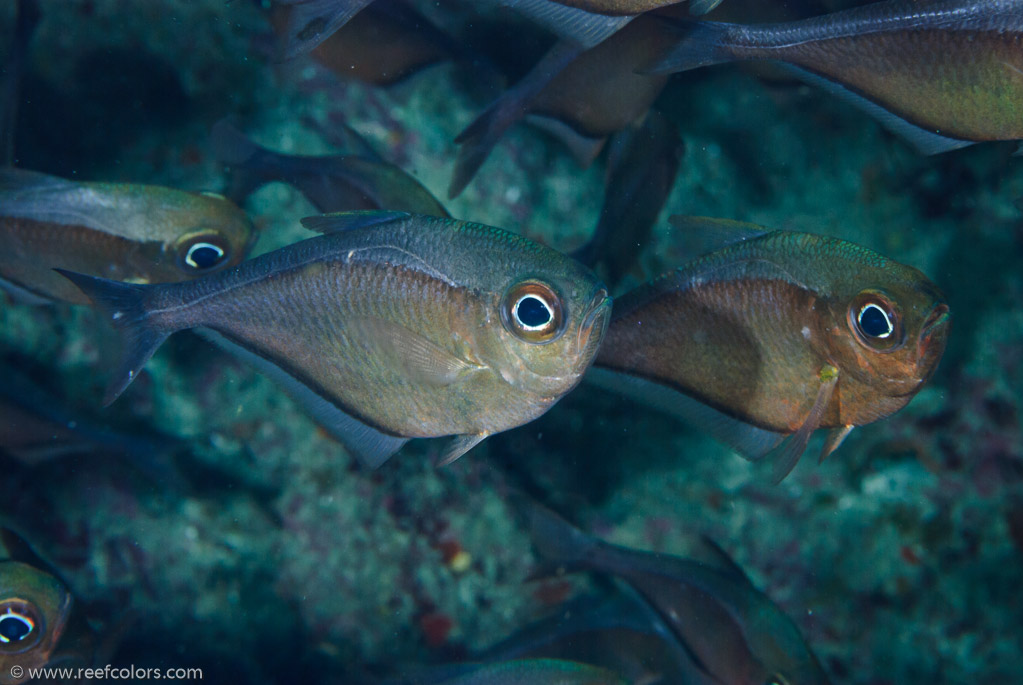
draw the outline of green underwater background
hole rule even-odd
[[[182,446],[176,463],[184,484],[101,450],[30,465],[0,455],[0,522],[21,532],[61,573],[102,631],[130,618],[110,663],[203,669],[205,682],[356,683],[397,665],[457,662],[515,632],[575,593],[600,586],[585,573],[530,579],[538,561],[511,495],[522,490],[543,498],[589,532],[627,547],[684,555],[701,533],[716,541],[797,624],[835,684],[1023,683],[1023,213],[1023,164],[1013,143],[986,143],[932,157],[924,157],[859,110],[816,88],[731,64],[675,75],[655,106],[677,126],[684,145],[678,178],[639,260],[616,293],[686,261],[693,242],[667,223],[672,213],[719,217],[844,238],[921,270],[944,290],[953,316],[947,349],[936,374],[903,411],[857,430],[820,466],[815,457],[822,435],[783,483],[692,427],[585,382],[533,423],[490,438],[448,467],[433,466],[440,441],[414,441],[377,470],[366,470],[270,380],[190,332],[172,336],[118,401],[100,408],[118,341],[102,317],[85,306],[31,307],[0,298],[0,355],[57,395],[76,417]],[[583,170],[555,139],[527,125],[513,126],[460,197],[445,200],[457,147],[453,140],[498,93],[448,61],[385,87],[345,80],[306,56],[278,63],[266,6],[245,0],[47,0],[29,55],[16,137],[17,165],[74,179],[150,183],[191,190],[224,191],[228,172],[209,150],[210,128],[225,116],[258,143],[289,154],[331,154],[343,122],[439,197],[454,217],[506,228],[566,252],[583,245],[597,223],[604,192],[605,156]],[[495,55],[521,52],[524,65],[550,43],[542,30],[502,12],[471,12],[455,2],[415,2],[417,9],[454,33],[484,18]],[[257,254],[310,236],[298,220],[319,213],[297,190],[273,183],[253,194],[243,206],[260,230]],[[0,36],[12,34],[15,2],[0,6]],[[815,13],[857,3],[812,2]]]

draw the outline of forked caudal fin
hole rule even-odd
[[[122,354],[116,371],[107,387],[103,403],[105,407],[115,401],[137,375],[159,346],[175,330],[160,330],[153,326],[145,305],[147,286],[120,282],[59,269],[54,269],[73,283],[92,300],[95,305],[106,314],[121,336]]]

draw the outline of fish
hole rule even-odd
[[[467,666],[465,670],[470,672],[441,681],[429,679],[412,678],[401,681],[402,685],[630,685],[627,681],[619,675],[605,669],[581,663],[558,659],[518,659],[505,662],[477,666]]]
[[[606,597],[583,596],[567,602],[552,614],[517,630],[514,634],[476,656],[471,660],[488,663],[526,658],[553,658],[581,662],[608,669],[638,683],[653,685],[719,685],[717,681],[709,678],[659,615],[640,597],[627,587]]]
[[[449,190],[449,197],[454,198],[467,186],[505,132],[524,117],[530,123],[552,134],[564,143],[581,165],[588,165],[599,153],[607,137],[642,118],[667,83],[667,77],[636,74],[635,68],[669,45],[673,39],[661,20],[643,14],[626,27],[592,49],[584,50],[570,41],[560,40],[541,59],[527,75],[497,99],[454,139],[460,146]]]
[[[890,0],[799,21],[749,25],[675,19],[670,21],[679,39],[640,69],[647,73],[666,74],[737,60],[774,60],[794,69],[807,82],[820,86],[858,106],[924,154],[936,154],[987,141],[1023,140],[1023,49],[1023,5],[1017,0]]]
[[[739,685],[826,685],[829,681],[827,674],[791,619],[749,581],[742,569],[713,543],[705,540],[703,558],[693,559],[641,551],[613,545],[588,535],[545,507],[532,503],[526,509],[533,544],[540,556],[569,570],[585,569],[611,575],[625,581],[658,613],[702,668],[708,681]]]
[[[672,225],[691,232],[734,237],[732,244],[700,257],[621,296],[589,380],[642,400],[689,421],[752,460],[774,458],[774,480],[779,483],[795,466],[815,429],[830,429],[820,459],[834,451],[853,428],[887,417],[907,405],[934,372],[946,346],[951,310],[939,288],[917,269],[896,262],[866,248],[833,237],[771,230],[757,225],[698,217],[674,216]]]
[[[215,272],[244,260],[257,235],[247,215],[225,197],[210,193],[192,193],[154,185],[71,181],[26,169],[0,169],[0,287],[22,302],[37,304],[68,303],[89,305],[89,301],[77,288],[51,270],[59,268],[139,283],[176,282]]]
[[[684,150],[684,146],[675,125],[657,111],[651,110],[641,124],[627,127],[613,136],[611,140],[605,196],[598,223],[590,240],[570,255],[590,267],[599,267],[606,283],[613,290],[635,263],[639,253],[650,239],[653,226],[674,185]]]
[[[587,49],[594,47],[607,39],[641,14],[663,8],[681,4],[684,0],[498,0],[499,4],[511,7],[561,37]],[[721,0],[689,0],[688,5],[689,13],[693,15],[705,14],[720,4]]]
[[[449,464],[491,434],[521,425],[543,414],[578,383],[595,355],[610,315],[611,300],[604,286],[590,270],[558,252],[500,229],[468,222],[396,212],[348,212],[304,219],[304,226],[325,234],[259,256],[227,271],[182,284],[136,285],[60,271],[98,304],[123,337],[125,353],[105,396],[109,404],[126,388],[163,340],[178,330],[199,327],[276,379],[367,466],[379,466],[411,438],[453,436],[440,462]]]
[[[221,121],[212,128],[211,143],[215,156],[232,167],[229,197],[239,203],[264,184],[277,181],[288,183],[297,189],[322,213],[350,210],[383,209],[446,217],[450,216],[441,203],[416,179],[395,165],[385,162],[374,153],[367,154],[368,143],[360,139],[341,155],[319,156],[291,155],[276,152],[256,144],[227,122]],[[359,136],[353,130],[347,129],[348,136]]]
[[[482,78],[495,77],[490,65],[464,47],[407,4],[396,0],[376,0],[311,51],[312,57],[343,79],[351,79],[377,86],[390,86],[432,65],[451,60],[471,66],[478,65]]]
[[[69,623],[74,599],[68,587],[38,557],[25,541],[8,528],[0,528],[0,685],[26,682],[29,669],[44,667],[52,662]],[[15,666],[23,669],[21,678],[11,671]]]
[[[153,482],[185,492],[185,481],[175,464],[175,457],[185,451],[185,445],[175,438],[151,432],[125,432],[91,420],[37,382],[25,371],[26,365],[21,359],[0,362],[0,433],[0,454],[8,455],[20,463],[30,467],[72,455],[97,455],[122,457],[148,476]]]

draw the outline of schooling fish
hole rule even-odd
[[[683,0],[498,0],[499,4],[511,7],[560,36],[584,48],[592,48],[623,28],[640,14],[670,6],[682,4]],[[690,0],[688,6],[690,14],[697,15],[707,13],[718,5],[722,0]]]
[[[73,597],[64,583],[51,573],[22,539],[6,528],[0,528],[0,683],[6,684],[26,682],[29,669],[44,667],[50,663],[67,626],[73,603]],[[18,678],[15,667],[21,667],[22,676]]]
[[[401,0],[376,0],[356,14],[343,26],[312,49],[311,56],[343,79],[351,79],[379,86],[391,85],[431,65],[448,60],[457,60],[472,64],[477,58],[428,19]],[[271,23],[279,34],[287,31],[296,9],[275,4],[270,16]]]
[[[211,138],[214,153],[218,159],[232,166],[230,198],[239,203],[264,184],[277,181],[288,183],[297,189],[320,211],[326,213],[348,210],[384,209],[447,217],[448,213],[436,198],[413,177],[397,167],[363,151],[369,146],[365,141],[340,155],[322,156],[289,155],[272,151],[253,142],[228,123],[221,121],[214,126]],[[348,136],[359,136],[354,131],[348,130]]]
[[[59,268],[139,283],[176,282],[217,271],[244,259],[256,236],[249,218],[236,205],[219,195],[187,192],[158,186],[119,183],[75,182],[36,172],[3,168],[0,172],[0,287],[13,293],[17,299],[38,304],[60,301],[88,305],[89,299],[51,269]]]
[[[984,141],[1023,139],[1023,3],[1018,0],[891,0],[801,21],[761,25],[744,25],[707,22],[674,22],[680,39],[644,68],[653,73],[672,73],[707,65],[738,60],[775,60],[794,67],[808,82],[821,85],[856,104],[927,154],[939,153]]]
[[[201,326],[219,335],[222,342],[275,377],[367,465],[379,465],[411,438],[456,435],[442,461],[450,462],[490,435],[536,419],[576,385],[595,354],[610,315],[610,298],[592,271],[553,250],[496,228],[471,223],[395,212],[354,212],[304,219],[306,227],[328,233],[255,258],[225,272],[188,283],[142,286],[62,272],[104,309],[124,335],[126,353],[107,393],[108,404],[124,390],[164,339],[179,330]]]
[[[486,663],[524,658],[553,658],[581,662],[608,669],[638,683],[665,685],[720,685],[719,681],[709,678],[659,615],[635,592],[627,589],[603,599],[587,595],[566,603],[551,615],[528,625],[473,659]]]
[[[604,204],[593,237],[571,255],[588,266],[600,265],[607,284],[613,289],[633,266],[638,256],[649,240],[653,226],[674,185],[684,148],[675,125],[657,111],[650,111],[641,125],[626,127],[611,139]]]
[[[460,147],[449,191],[449,197],[456,197],[472,179],[505,131],[526,116],[528,122],[555,135],[570,149],[581,164],[588,164],[599,152],[607,137],[640,119],[659,95],[667,81],[667,77],[636,74],[635,68],[669,45],[673,39],[661,20],[643,14],[606,41],[586,51],[567,41],[559,41],[523,79],[496,100],[455,139]]]
[[[831,428],[821,459],[835,449],[853,427],[882,419],[906,405],[933,373],[944,351],[950,311],[940,290],[918,270],[897,263],[863,247],[830,237],[765,229],[755,225],[695,217],[671,217],[674,225],[692,230],[743,235],[747,238],[696,260],[620,297],[591,380],[647,401],[695,423],[752,460],[776,455],[774,476],[778,482],[792,470],[816,428]]]
[[[613,545],[589,536],[549,510],[534,504],[527,508],[533,541],[540,555],[553,562],[609,574],[621,578],[634,588],[667,623],[701,666],[710,681],[738,685],[826,685],[830,680],[793,622],[765,595],[754,587],[739,567],[717,547],[708,542],[708,557],[706,561],[640,551]]]
[[[0,455],[6,454],[29,467],[67,456],[84,454],[123,457],[152,479],[156,483],[182,490],[187,486],[175,463],[175,456],[184,451],[184,444],[172,437],[153,433],[124,432],[90,420],[36,382],[26,373],[24,360],[0,361],[0,449]]]

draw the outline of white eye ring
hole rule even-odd
[[[862,332],[872,338],[885,339],[892,335],[894,331],[894,326],[887,312],[875,303],[866,303],[859,311],[857,318],[857,324]],[[875,309],[881,314],[887,327],[886,332],[876,335],[872,335],[867,331],[864,330],[862,322],[864,313],[871,309]]]
[[[21,637],[17,638],[19,642],[24,639],[31,636],[35,630],[36,626],[34,621],[29,617],[14,611],[9,606],[6,612],[0,616],[0,622],[11,620],[17,620],[28,629]],[[0,632],[0,643],[6,644],[10,644],[12,640]]]
[[[531,332],[542,331],[551,326],[555,319],[554,309],[546,299],[534,293],[526,293],[516,300],[512,308],[512,315],[516,323],[525,331]],[[534,325],[530,325],[523,321],[519,315],[519,309],[522,303],[530,299],[536,300],[542,305],[548,316],[547,320],[540,324]]]
[[[216,265],[223,257],[225,253],[223,249],[216,245],[206,242],[198,242],[190,247],[185,257],[185,263],[189,266],[196,269],[206,269]],[[207,266],[202,266],[197,263],[193,256],[195,251],[204,248],[208,248],[214,250],[217,254],[216,261],[213,265]]]

